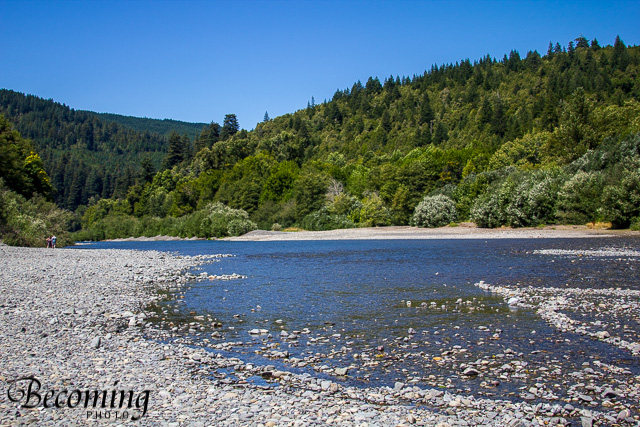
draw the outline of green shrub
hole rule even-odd
[[[427,196],[416,206],[412,220],[412,224],[419,227],[427,227],[431,228],[444,226],[457,220],[457,212],[455,202],[450,198],[441,194],[434,196]]]
[[[15,246],[46,247],[45,238],[54,234],[57,239],[57,248],[73,244],[73,240],[68,232],[74,219],[74,215],[70,212],[57,207],[42,196],[38,195],[28,200],[23,196],[11,191],[5,184],[2,178],[0,178],[0,239],[6,244]]]
[[[314,231],[320,231],[336,229],[352,228],[356,225],[345,215],[331,214],[329,210],[325,207],[304,217],[300,224],[303,229]]]
[[[557,216],[560,222],[567,224],[584,224],[598,219],[598,211],[603,190],[603,177],[601,172],[587,172],[579,171],[572,177],[563,184],[558,195],[558,207]]]
[[[506,219],[504,211],[504,207],[507,202],[502,192],[497,191],[493,191],[484,194],[477,198],[471,209],[470,216],[471,220],[479,227],[488,228],[496,228],[506,223]]]
[[[247,212],[240,209],[233,209],[218,202],[208,204],[204,209],[188,216],[194,218],[191,220],[198,220],[200,226],[199,237],[223,237],[240,235],[257,228],[256,224],[250,220]]]
[[[364,199],[358,215],[360,224],[368,227],[389,225],[391,222],[391,213],[382,200],[375,192]]]
[[[625,228],[630,226],[633,219],[640,216],[640,171],[636,170],[627,170],[623,178],[619,184],[609,185],[604,188],[602,198],[602,206],[600,211],[605,221],[611,222],[614,228]]]
[[[548,171],[538,171],[530,173],[515,172],[502,181],[490,187],[484,195],[477,198],[471,210],[471,219],[480,227],[494,228],[504,225],[513,227],[536,226],[542,224],[554,223],[556,208],[558,188],[564,178],[558,169]]]

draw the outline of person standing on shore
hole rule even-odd
[[[51,238],[47,236],[46,239],[46,248],[50,248],[51,246]]]
[[[51,238],[51,246],[54,250],[56,246],[56,237],[54,234]]]

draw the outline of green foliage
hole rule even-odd
[[[234,236],[243,234],[257,228],[256,224],[250,220],[246,211],[230,208],[218,202],[210,203],[200,210],[178,218],[169,216],[164,218],[145,216],[138,218],[121,211],[121,202],[101,203],[106,201],[102,200],[96,205],[88,208],[83,218],[83,230],[73,235],[78,240],[99,240],[130,237],[165,235],[184,237],[198,237],[205,238]]]
[[[270,174],[266,180],[261,192],[260,201],[263,202],[269,200],[274,202],[285,201],[292,197],[294,184],[299,174],[299,168],[293,161],[284,161],[273,166],[271,170]]]
[[[382,200],[379,195],[374,193],[364,198],[358,216],[360,225],[368,227],[391,225],[391,213]]]
[[[300,223],[301,227],[307,230],[315,231],[319,231],[335,229],[353,228],[356,225],[349,219],[347,215],[341,214],[332,214],[325,206],[319,210],[305,216]]]
[[[297,217],[302,218],[310,213],[319,209],[323,206],[326,199],[326,192],[328,188],[328,180],[325,174],[313,171],[308,171],[302,174],[296,182],[293,191],[297,212]]]
[[[173,131],[169,134],[168,149],[167,154],[163,162],[163,169],[169,169],[177,165],[190,158],[191,152],[190,142],[187,136],[181,137],[177,132]]]
[[[157,119],[133,117],[107,113],[95,113],[87,111],[86,113],[97,116],[107,122],[114,122],[118,124],[134,130],[138,132],[149,132],[169,137],[170,132],[176,132],[181,135],[186,134],[191,139],[195,138],[207,124],[205,123],[192,123],[169,119]]]
[[[57,248],[73,244],[68,232],[74,220],[74,215],[70,212],[57,208],[53,203],[48,201],[39,194],[27,200],[24,196],[20,195],[9,189],[2,178],[0,178],[0,240],[6,244],[17,246],[46,247],[45,239],[49,236],[55,235],[57,239]]]
[[[513,50],[500,61],[490,57],[437,66],[411,78],[387,77],[382,85],[377,77],[336,92],[330,101],[319,104],[311,101],[305,109],[260,122],[253,131],[240,130],[236,115],[227,114],[222,127],[216,123],[203,127],[193,143],[175,133],[166,169],[149,178],[164,156],[166,142],[157,149],[146,136],[133,133],[112,146],[105,142],[122,133],[116,125],[104,125],[57,106],[65,120],[60,121],[64,135],[70,135],[64,123],[73,123],[73,136],[49,145],[59,148],[41,153],[45,169],[53,164],[52,186],[64,189],[65,198],[57,200],[66,206],[95,205],[100,197],[119,201],[118,213],[136,218],[135,232],[163,229],[179,234],[201,233],[196,226],[209,217],[201,211],[214,202],[245,211],[260,228],[300,226],[317,229],[336,227],[409,223],[415,209],[425,196],[447,196],[454,202],[459,220],[474,219],[480,226],[524,226],[612,218],[616,225],[628,224],[636,218],[631,160],[638,156],[640,124],[639,47],[626,45],[618,38],[611,47],[579,38],[568,51],[555,43],[544,56],[530,51],[525,58]],[[10,103],[11,117],[24,117],[40,102],[27,98]],[[44,126],[43,111],[30,117],[47,132],[33,131],[40,141],[52,141],[52,125]],[[153,161],[142,168],[139,154],[129,156],[134,166],[108,153],[139,153],[144,147]],[[109,165],[105,171],[93,166],[98,158]],[[100,207],[83,213],[100,219]],[[78,159],[76,147],[89,154]],[[216,225],[216,235],[229,230]]]
[[[24,140],[18,132],[14,130],[10,122],[0,113],[0,177],[4,180],[5,184],[9,189],[29,198],[35,193],[47,197],[51,196],[52,189],[49,178],[44,169],[43,163],[40,157],[33,149],[29,141]]]
[[[640,214],[640,162],[636,162],[633,169],[626,169],[623,178],[619,183],[606,186],[603,191],[601,212],[604,218],[612,223],[615,228],[624,228],[628,227],[633,223],[637,225]]]
[[[432,228],[444,226],[456,221],[458,217],[455,202],[450,198],[444,195],[438,195],[434,196],[426,196],[416,207],[411,221],[413,225],[420,227],[425,227]]]
[[[528,169],[538,165],[542,162],[543,147],[547,144],[551,136],[549,132],[545,131],[533,134],[529,133],[522,137],[515,140],[506,142],[494,153],[489,162],[489,169],[499,169],[513,165],[523,169]]]
[[[604,182],[603,175],[600,171],[594,172],[588,172],[578,171],[575,175],[568,179],[561,188],[558,197],[558,212],[557,214],[559,221],[568,224],[584,224],[588,222],[595,222],[598,218],[598,211],[603,190]]]
[[[34,148],[41,158],[43,167],[50,177],[50,184],[55,190],[53,196],[58,206],[75,209],[80,205],[86,205],[91,198],[103,198],[126,195],[128,187],[136,183],[141,157],[148,156],[155,168],[159,166],[166,150],[166,140],[164,136],[150,131],[138,131],[127,125],[108,120],[106,116],[84,111],[77,111],[58,103],[33,96],[2,89],[0,93],[0,114],[4,114],[15,126],[20,133],[31,140]],[[132,124],[136,120],[130,117]]]
[[[554,170],[547,171],[543,170],[531,172],[515,172],[498,182],[484,194],[476,199],[470,213],[471,218],[479,227],[498,227],[504,225],[513,227],[534,226],[556,222],[556,206],[559,187],[564,176],[558,171]]]

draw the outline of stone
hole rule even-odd
[[[90,346],[93,348],[97,349],[99,348],[101,344],[101,340],[100,337],[94,337],[91,341]]]
[[[619,412],[617,416],[617,420],[620,421],[626,420],[626,419],[631,417],[631,413],[628,409],[624,409]]]
[[[589,417],[583,417],[585,416],[581,417],[581,423],[582,427],[592,427],[593,425],[593,418]]]
[[[521,298],[517,297],[514,296],[514,297],[509,298],[507,302],[509,306],[514,306],[521,302]]]
[[[345,368],[335,368],[334,371],[335,374],[341,376],[345,376],[348,372],[349,368],[347,367],[343,367]]]
[[[479,375],[480,372],[477,370],[473,368],[469,367],[470,368],[466,368],[463,372],[463,375],[468,376],[475,376]]]

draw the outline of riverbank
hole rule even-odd
[[[478,228],[472,223],[462,223],[457,226],[449,226],[437,228],[422,228],[406,226],[375,227],[345,229],[322,231],[307,231],[289,232],[256,230],[241,236],[225,238],[224,240],[237,241],[274,241],[297,240],[360,240],[383,239],[503,239],[534,238],[581,238],[619,236],[640,236],[640,232],[625,230],[596,229],[577,225],[562,225],[531,228],[509,228],[505,227],[496,229]]]
[[[535,423],[566,423],[568,417],[612,424],[618,418],[586,409],[495,400],[453,395],[444,389],[423,389],[399,382],[392,388],[359,389],[341,386],[339,382],[283,372],[268,366],[255,366],[200,349],[176,344],[165,344],[146,338],[160,333],[150,321],[152,304],[162,298],[160,291],[178,288],[196,277],[184,274],[189,267],[225,260],[217,256],[182,257],[150,251],[63,249],[29,249],[0,246],[0,357],[2,389],[0,396],[0,425],[31,423],[40,425],[95,424],[113,421],[117,411],[107,411],[99,407],[86,409],[74,399],[84,390],[117,391],[130,391],[133,397],[124,422],[144,414],[137,423],[144,425],[356,425],[392,425],[407,424],[428,425],[531,425]],[[27,402],[29,380],[10,383],[26,376],[40,381],[40,402],[32,392],[33,401]],[[266,385],[257,385],[247,380],[259,376],[275,381]],[[195,318],[192,327],[195,334],[206,319]],[[42,408],[48,395],[50,407],[57,401],[61,407]]]

